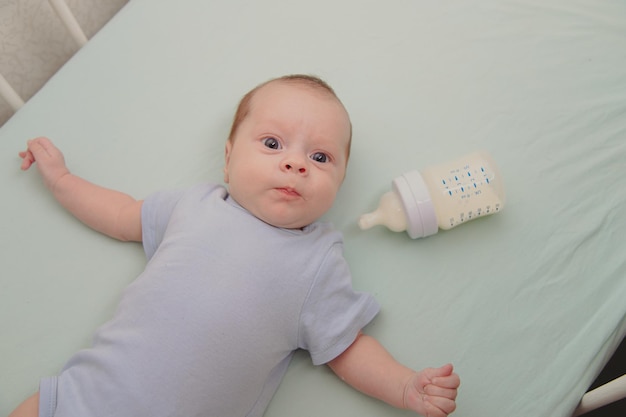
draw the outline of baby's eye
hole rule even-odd
[[[271,149],[281,149],[281,147],[280,143],[277,139],[272,137],[268,137],[263,140],[264,147],[265,146]]]
[[[329,158],[328,155],[322,152],[317,152],[313,154],[312,154],[310,158],[315,161],[320,163],[324,163],[328,162]]]

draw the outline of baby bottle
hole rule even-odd
[[[384,225],[395,232],[406,231],[412,239],[433,235],[440,229],[447,230],[475,218],[499,212],[504,207],[504,189],[499,170],[493,159],[486,151],[472,153],[450,162],[426,168],[420,171],[415,170],[406,173],[393,180],[392,185],[393,189],[382,196],[377,211],[360,216],[359,227],[364,230],[376,225]]]

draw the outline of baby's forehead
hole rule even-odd
[[[350,119],[347,111],[334,92],[328,90],[321,86],[311,83],[299,80],[282,80],[274,80],[260,87],[251,97],[249,111],[253,112],[257,109],[262,110],[263,114],[272,113],[272,109],[289,102],[291,99],[292,103],[287,105],[296,106],[300,97],[304,100],[311,98],[331,109],[335,116],[345,120],[350,125]],[[290,97],[285,101],[281,100],[286,97]],[[315,99],[322,99],[318,101]]]
[[[322,87],[303,82],[276,80],[261,87],[253,96],[250,103],[250,111],[258,117],[264,118],[269,117],[273,119],[278,118],[284,114],[285,108],[289,115],[289,110],[301,107],[308,108],[310,112],[312,107],[316,108],[323,106],[327,120],[332,123],[351,124],[347,111],[341,102],[333,92],[330,92]]]

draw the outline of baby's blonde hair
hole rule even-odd
[[[345,108],[331,86],[320,78],[312,75],[298,74],[292,74],[269,80],[257,86],[248,92],[240,101],[234,116],[228,140],[232,143],[240,125],[245,119],[249,113],[252,99],[258,90],[267,85],[274,82],[284,82],[305,85],[326,93],[327,93],[335,99]],[[352,125],[350,121],[350,129],[347,153],[347,158],[349,158],[352,134]]]

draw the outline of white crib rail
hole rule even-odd
[[[626,398],[626,374],[625,374],[585,394],[581,400],[572,417],[575,417],[591,411],[616,401]]]
[[[74,16],[64,0],[49,0],[50,4],[57,14],[79,47],[84,46],[88,40]]]
[[[0,95],[9,105],[13,110],[13,111],[17,111],[24,103],[23,99],[17,93],[11,86],[1,73],[0,76]]]
[[[88,40],[74,16],[64,0],[48,0],[49,3],[71,36],[78,46],[80,48],[86,44]],[[0,75],[0,98],[6,101],[14,112],[18,110],[24,105],[24,101],[1,73]]]

